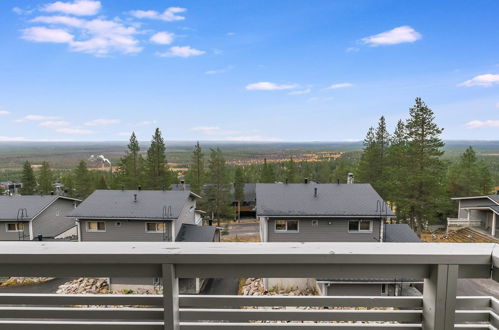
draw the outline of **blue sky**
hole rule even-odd
[[[0,2],[0,121],[2,125],[0,141],[25,140],[72,140],[76,141],[125,140],[135,130],[140,140],[149,140],[155,127],[160,127],[168,140],[309,141],[346,141],[363,139],[367,129],[384,114],[391,129],[398,119],[406,117],[415,97],[421,97],[434,111],[447,139],[499,139],[499,1],[419,1],[243,0],[113,1],[109,0],[43,1],[12,0]]]

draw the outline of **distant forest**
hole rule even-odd
[[[0,159],[11,159],[8,164],[1,164],[0,180],[23,181],[23,194],[50,194],[53,190],[53,182],[61,183],[69,196],[85,198],[96,189],[137,189],[138,185],[143,189],[170,189],[170,185],[183,180],[191,185],[191,189],[204,197],[201,207],[218,219],[234,217],[230,202],[242,199],[242,187],[244,183],[302,182],[306,179],[320,183],[346,183],[348,173],[354,173],[356,183],[370,183],[392,207],[396,213],[398,222],[407,223],[420,233],[427,225],[442,223],[457,210],[450,197],[494,193],[494,187],[499,185],[499,142],[468,143],[461,141],[452,141],[446,144],[441,138],[443,129],[437,126],[434,113],[419,97],[409,111],[408,120],[398,122],[394,131],[389,133],[384,116],[367,131],[363,143],[320,143],[216,144],[196,144],[190,147],[185,143],[177,145],[174,151],[167,152],[167,147],[160,128],[156,129],[149,144],[140,143],[133,132],[122,156],[111,158],[117,155],[116,146],[84,144],[68,145],[66,151],[45,149],[45,154],[28,145],[0,147]],[[56,159],[63,158],[65,154],[85,155],[74,168],[61,167]],[[89,152],[105,154],[108,158],[88,158]],[[11,167],[12,163],[24,161],[22,170]],[[30,150],[24,160],[18,149]],[[98,170],[92,170],[96,161],[101,163]],[[206,184],[210,184],[208,189],[201,188]],[[229,192],[235,187],[233,195]]]

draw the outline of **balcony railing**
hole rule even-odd
[[[56,330],[60,329],[189,330],[239,329],[252,330],[271,328],[306,330],[311,329],[426,329],[438,330],[463,329],[496,329],[499,325],[499,302],[493,297],[456,297],[457,278],[499,278],[499,251],[495,244],[355,243],[82,243],[0,242],[0,276],[101,277],[133,277],[162,278],[164,289],[163,295],[113,295],[0,294],[0,329],[19,329]],[[273,277],[364,280],[372,278],[414,280],[424,279],[424,293],[422,297],[331,297],[309,296],[211,296],[178,294],[178,278]],[[333,309],[333,307],[364,307],[360,309]]]
[[[480,220],[469,220],[465,218],[447,218],[447,226],[450,227],[456,228],[457,227],[481,227],[482,225],[482,221]]]

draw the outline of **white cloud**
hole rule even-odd
[[[197,56],[201,55],[205,53],[205,51],[199,50],[192,48],[189,46],[175,46],[170,48],[168,52],[162,53],[158,53],[158,56],[165,57],[181,57],[185,58],[193,56]]]
[[[225,68],[212,70],[205,71],[205,74],[209,75],[225,73],[230,71],[235,67],[231,65],[226,67]]]
[[[463,86],[467,87],[478,86],[489,87],[495,84],[499,84],[499,74],[483,74],[474,77],[471,79],[459,84],[459,86]]]
[[[118,119],[114,119],[101,118],[86,122],[84,125],[89,126],[102,126],[118,124],[120,123],[120,120]]]
[[[184,20],[185,16],[177,15],[186,11],[186,8],[174,7],[168,7],[165,11],[161,13],[153,10],[134,10],[130,12],[132,16],[141,19],[154,19],[166,21],[168,22]]]
[[[0,142],[12,142],[21,141],[25,141],[28,140],[24,137],[14,137],[0,136]]]
[[[39,126],[46,127],[61,127],[68,126],[69,124],[69,122],[65,121],[42,121],[44,122],[40,122]]]
[[[326,102],[330,101],[334,99],[333,97],[312,97],[308,99],[307,102],[312,103]]]
[[[308,94],[312,91],[310,90],[312,89],[308,88],[303,90],[298,90],[287,93],[290,95],[299,95]]]
[[[354,85],[351,83],[336,83],[338,84],[333,84],[326,89],[333,89],[346,88],[351,87]]]
[[[404,43],[411,43],[416,41],[422,38],[422,35],[409,26],[401,26],[385,32],[363,38],[362,41],[364,43],[372,46],[389,45]]]
[[[163,45],[172,43],[174,38],[174,34],[169,32],[158,32],[156,33],[150,37],[150,41],[157,44],[161,44]]]
[[[214,126],[202,126],[198,127],[193,127],[192,130],[197,131],[199,131],[205,134],[212,135],[217,134],[222,131],[221,130],[220,127]]]
[[[132,133],[133,132],[119,132],[115,134],[118,136],[125,136],[130,137]]]
[[[66,30],[41,27],[31,28],[24,30],[23,38],[28,40],[42,42],[58,42],[67,43],[72,51],[88,53],[98,56],[103,56],[108,54],[113,51],[127,54],[140,52],[142,48],[135,36],[140,33],[134,25],[127,25],[118,19],[116,20],[94,19],[88,20],[66,16],[40,16],[33,19],[32,22],[45,23],[51,25],[62,25],[74,31],[74,35]],[[74,37],[78,34],[78,38]]]
[[[252,135],[250,136],[229,136],[224,138],[224,140],[228,141],[249,142],[279,142],[283,140],[281,139],[271,137],[267,137],[259,135]]]
[[[159,122],[156,120],[145,120],[134,124],[136,126],[144,126],[156,124]]]
[[[67,134],[76,135],[86,135],[93,134],[94,132],[94,131],[86,129],[76,128],[62,127],[56,129],[56,132]]]
[[[468,129],[483,128],[481,127],[490,128],[499,128],[499,120],[488,120],[482,121],[478,120],[474,120],[467,123],[466,126]]]
[[[6,110],[0,110],[0,115],[6,115],[10,114],[10,112]]]
[[[69,43],[73,41],[74,36],[66,31],[61,29],[52,29],[44,27],[33,27],[22,30],[22,38],[26,40],[37,42],[63,43]]]
[[[15,120],[17,122],[37,121],[43,121],[56,120],[60,118],[60,117],[55,116],[51,116],[33,115],[31,114],[26,116]]]
[[[50,12],[60,12],[65,14],[69,14],[79,16],[85,16],[96,15],[100,11],[101,7],[100,1],[84,0],[76,0],[72,2],[64,2],[58,1],[44,6],[43,11]]]
[[[270,82],[256,82],[258,83],[253,83],[249,84],[246,86],[246,90],[253,90],[266,91],[281,90],[294,89],[300,87],[296,84],[277,84]]]

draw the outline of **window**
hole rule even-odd
[[[87,222],[87,228],[86,226],[87,232],[105,232],[106,230],[106,223],[103,221],[89,221],[91,222]]]
[[[350,220],[348,224],[348,231],[351,232],[358,232],[362,233],[363,232],[365,233],[372,232],[372,221],[370,220]]]
[[[146,223],[146,232],[149,233],[161,233],[165,232],[165,223],[153,223],[150,222]]]
[[[298,222],[298,220],[276,220],[275,225],[275,232],[298,232],[299,227]]]
[[[6,226],[6,231],[9,232],[23,232],[24,230],[24,224],[22,223],[7,223]]]
[[[312,227],[318,227],[319,225],[319,220],[312,220]]]

